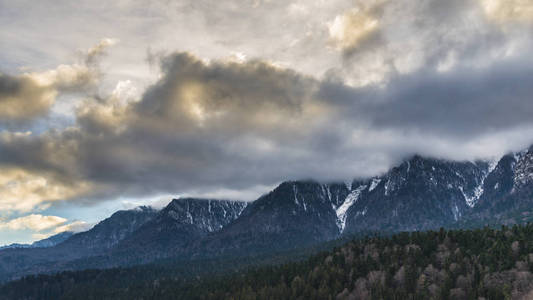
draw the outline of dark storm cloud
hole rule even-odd
[[[386,88],[370,87],[356,89],[332,83],[324,83],[321,90],[321,97],[333,100],[335,104],[342,106],[347,115],[368,122],[372,128],[407,130],[414,130],[430,134],[461,139],[469,139],[498,130],[506,130],[526,125],[531,125],[533,112],[533,66],[522,59],[494,64],[490,67],[476,69],[459,67],[453,71],[443,73],[427,70],[397,77],[391,80]]]

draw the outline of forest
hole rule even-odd
[[[191,269],[200,265],[182,267],[143,266],[139,267],[63,272],[52,275],[28,276],[16,281],[9,282],[0,288],[0,299],[340,299],[532,299],[533,290],[533,223],[495,229],[487,227],[473,230],[445,230],[394,234],[389,236],[370,236],[353,240],[306,258],[290,262],[271,260],[269,265],[251,264],[228,273],[215,272],[221,261],[205,265],[202,272]]]

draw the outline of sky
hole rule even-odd
[[[143,205],[162,207],[174,197],[189,196],[252,201],[284,180],[313,179],[324,181],[342,181],[378,175],[413,154],[453,160],[493,159],[511,151],[518,151],[533,144],[533,0],[316,0],[239,0],[217,1],[196,0],[40,1],[0,1],[0,245],[17,242],[28,243],[66,230],[83,231],[117,210]]]

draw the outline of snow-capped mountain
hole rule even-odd
[[[176,234],[182,229],[170,229],[177,238],[171,244],[183,254],[192,256],[264,252],[314,244],[337,238],[343,235],[372,231],[401,231],[435,229],[454,226],[478,217],[475,212],[483,209],[484,203],[496,203],[502,194],[493,194],[494,190],[506,194],[522,194],[522,190],[531,185],[531,150],[515,154],[511,154],[492,161],[459,162],[413,156],[384,174],[373,178],[354,180],[351,184],[337,183],[326,184],[313,181],[290,181],[282,183],[272,191],[251,203],[238,214],[231,215],[230,221],[220,226],[214,226],[209,219],[196,219],[196,213],[201,212],[201,216],[209,215],[208,205],[198,206],[199,198],[182,201],[174,213],[176,203],[169,205],[167,215],[183,227],[195,225],[186,230],[187,235]],[[200,229],[200,234],[190,235]],[[157,221],[153,220],[146,227]],[[150,236],[158,236],[155,232]]]
[[[345,184],[322,184],[312,181],[289,181],[281,184],[272,191],[252,203],[245,209],[240,217],[217,233],[206,237],[203,241],[196,243],[192,251],[193,255],[214,255],[218,254],[235,255],[243,253],[264,252],[299,247],[333,239],[339,235],[339,229],[337,223],[337,215],[335,209],[341,206],[349,192]]]
[[[187,198],[175,199],[164,209],[161,212],[153,222],[160,223],[170,219],[174,226],[183,225],[191,225],[195,227],[200,231],[207,233],[217,231],[221,229],[230,222],[237,218],[247,206],[247,202],[209,199]]]
[[[451,226],[463,226],[467,223],[478,224],[498,223],[499,217],[505,217],[507,223],[520,222],[520,220],[508,220],[509,215],[521,215],[528,216],[533,206],[533,146],[527,150],[506,155],[496,161],[456,162],[415,156],[399,165],[383,175],[371,179],[354,181],[349,195],[343,203],[340,216],[345,223],[343,233],[352,233],[366,231],[405,231],[432,229]]]
[[[182,198],[173,200],[151,220],[142,226],[123,241],[114,249],[112,255],[124,258],[125,254],[129,254],[133,252],[145,259],[152,259],[155,257],[165,257],[181,251],[191,243],[200,239],[210,233],[218,231],[231,222],[240,216],[240,215],[247,206],[247,202],[208,199],[186,198]]]
[[[124,239],[141,227],[142,225],[151,220],[157,215],[158,211],[150,207],[142,206],[134,209],[117,211],[108,218],[102,221],[86,232],[76,234],[56,247],[68,249],[81,249],[77,251],[84,251],[92,255],[105,251],[115,246]]]
[[[185,251],[190,244],[201,239],[210,233],[217,232],[237,218],[238,218],[247,205],[247,202],[222,200],[190,198],[182,198],[173,200],[150,221],[145,224],[118,245],[110,254],[114,260],[122,260],[128,265],[131,258],[135,261],[144,260],[152,260],[158,257],[163,258]]]
[[[533,146],[528,149],[517,153],[513,153],[503,156],[495,168],[487,177],[484,183],[483,192],[480,197],[479,203],[474,207],[471,218],[482,220],[490,219],[494,221],[506,223],[515,223],[529,220],[531,212],[533,208]]]
[[[351,233],[365,231],[394,230],[419,230],[446,226],[461,219],[477,202],[485,179],[492,169],[492,165],[485,162],[453,162],[415,156],[381,176],[366,180],[353,181],[350,197],[344,202],[345,218],[345,227],[344,232]]]

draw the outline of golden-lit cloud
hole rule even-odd
[[[533,0],[480,0],[481,5],[484,11],[489,18],[495,21],[500,22],[533,22]]]
[[[55,216],[45,216],[38,214],[33,214],[22,217],[17,218],[6,222],[0,222],[0,229],[21,230],[28,229],[34,231],[40,231],[52,228],[65,223],[67,219],[61,217]]]
[[[0,230],[5,229],[16,231],[27,229],[35,232],[31,234],[31,239],[36,241],[48,238],[54,235],[64,232],[72,232],[76,233],[90,230],[91,224],[81,221],[76,221],[66,224],[67,220],[63,218],[54,216],[30,215],[28,216],[12,220],[6,223],[4,227],[0,224]],[[34,226],[36,222],[40,222],[43,226]],[[15,226],[12,224],[18,224]],[[46,228],[42,227],[46,226]]]
[[[302,131],[301,125],[311,118],[316,118],[318,114],[328,112],[328,106],[313,96],[317,88],[317,82],[313,79],[264,61],[255,60],[239,62],[223,59],[206,62],[188,53],[180,53],[166,58],[164,66],[166,73],[159,84],[148,90],[141,102],[135,103],[128,113],[128,121],[148,126],[167,127],[172,123],[174,132],[195,130],[199,127],[217,132],[223,131],[274,130],[280,127],[287,128],[298,125],[298,130]],[[108,123],[105,112],[90,111],[96,115],[92,119],[103,118],[102,124]]]
[[[86,63],[88,65],[94,64],[96,59],[97,60],[101,55],[105,54],[106,49],[111,46],[115,45],[119,42],[118,39],[114,38],[105,38],[100,41],[100,42],[89,49],[87,50]]]
[[[53,234],[49,233],[33,233],[31,236],[32,239],[35,240],[40,240],[45,239],[51,236]]]
[[[85,231],[90,229],[91,225],[86,222],[82,221],[73,221],[75,222],[55,227],[52,234],[56,234],[67,231],[74,232],[80,232]]]
[[[7,132],[0,133],[0,171],[0,208],[13,211],[28,211],[42,207],[58,200],[127,193],[161,188],[167,192],[174,192],[175,174],[196,167],[198,171],[210,165],[226,163],[220,156],[236,157],[247,154],[237,145],[256,135],[269,147],[257,147],[262,155],[274,155],[280,143],[312,134],[315,127],[335,109],[316,96],[319,86],[316,80],[267,62],[257,60],[238,62],[223,59],[206,62],[188,53],[179,53],[164,58],[164,76],[139,99],[132,96],[126,82],[118,85],[109,97],[87,98],[77,106],[75,126],[58,131],[51,131],[40,134]],[[190,180],[195,182],[200,174],[189,174]],[[144,177],[145,184],[134,183]],[[227,140],[228,144],[220,144],[217,140]],[[220,177],[211,171],[213,179]]]
[[[42,114],[48,110],[55,101],[57,95],[57,91],[49,86],[41,84],[30,75],[26,74],[18,77],[0,74],[0,120],[20,120],[34,117]]]
[[[61,93],[82,92],[97,85],[100,77],[100,73],[95,64],[97,60],[104,52],[106,48],[114,44],[116,41],[112,39],[104,39],[98,44],[87,51],[84,63],[67,65],[63,64],[54,69],[38,72],[28,72],[17,75],[10,75],[0,74],[0,120],[5,121],[20,121],[29,120],[47,113]]]
[[[378,12],[385,1],[369,1],[360,3],[354,8],[340,15],[337,15],[334,20],[328,23],[329,35],[335,46],[340,50],[353,50],[357,48],[361,42],[368,38],[379,29],[379,23]]]
[[[39,173],[21,168],[9,167],[0,167],[0,211],[14,211],[25,212],[37,209],[43,209],[50,205],[50,202],[67,199],[84,194],[89,190],[90,184],[83,182],[77,182],[71,185],[55,178],[53,174]]]
[[[355,9],[343,15],[337,16],[329,26],[329,32],[336,45],[340,49],[349,49],[356,48],[359,42],[368,36],[378,28],[379,21],[375,19],[359,9]]]
[[[530,122],[531,105],[527,102],[531,89],[527,82],[496,76],[479,78],[472,70],[458,72],[451,66],[446,72],[401,74],[387,85],[379,88],[370,85],[355,88],[330,78],[322,80],[262,60],[202,59],[185,51],[161,57],[161,77],[138,98],[126,81],[119,82],[112,94],[88,97],[77,106],[75,123],[70,127],[36,134],[7,132],[0,134],[0,208],[9,211],[30,211],[59,200],[88,201],[160,194],[184,193],[208,194],[214,190],[232,196],[231,192],[259,184],[272,186],[282,178],[290,179],[311,176],[317,179],[332,180],[354,176],[368,176],[384,170],[395,161],[420,150],[442,151],[427,145],[430,136],[451,136],[446,142],[448,154],[459,156],[469,152],[468,159],[481,154],[464,151],[464,141],[486,133],[487,128],[509,128]],[[518,78],[528,77],[527,66],[505,66],[495,68],[490,74],[512,74]],[[505,89],[490,89],[485,87],[498,87],[502,83],[513,84],[512,93]],[[64,224],[56,230],[67,230],[68,224]],[[447,108],[447,115],[442,115],[442,106]],[[465,102],[470,105],[469,110],[464,109]]]

